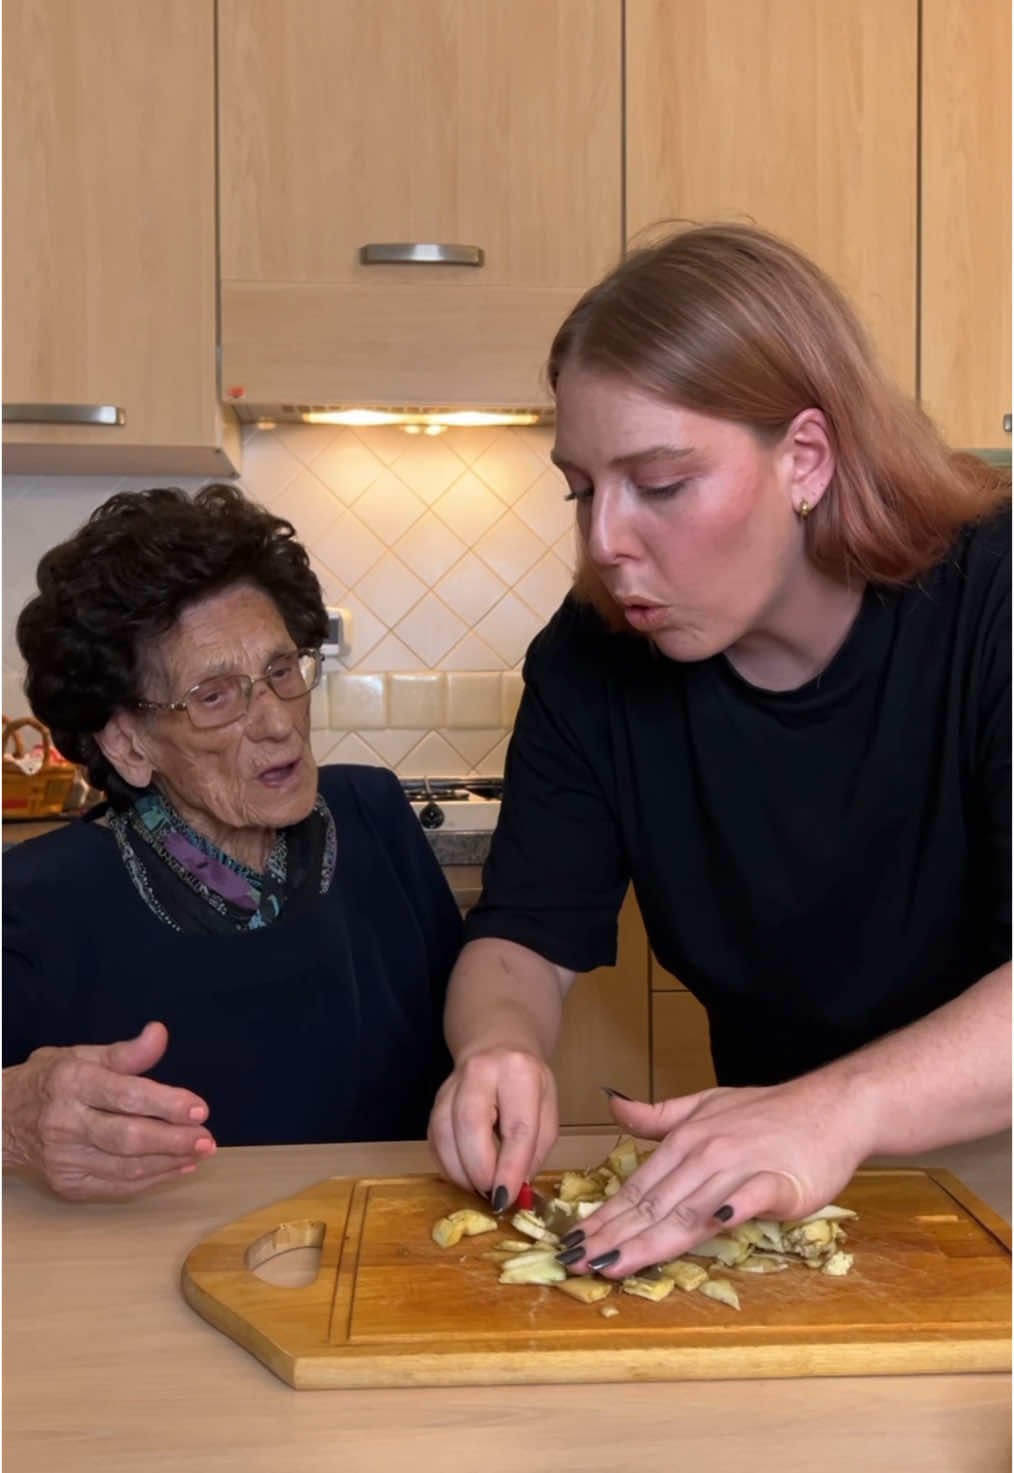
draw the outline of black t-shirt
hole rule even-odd
[[[568,599],[528,650],[523,701],[508,755],[504,804],[484,875],[484,894],[466,922],[466,940],[495,935],[512,940],[578,972],[615,960],[616,912],[632,880],[656,958],[702,1001],[708,1011],[717,1077],[725,1084],[771,1083],[803,1072],[916,1020],[1010,958],[1010,512],[963,534],[947,560],[903,591],[868,588],[851,631],[826,670],[798,689],[774,693],[752,687],[722,655],[697,663],[672,662],[639,635],[609,632],[595,612]]]
[[[337,838],[336,871],[328,893],[292,901],[269,927],[231,934],[179,933],[158,919],[137,893],[109,829],[95,822],[75,822],[60,832],[24,842],[6,857],[4,868],[3,1065],[18,1064],[39,1045],[106,1043],[134,1036],[149,1019],[168,1025],[169,1047],[150,1077],[197,1092],[210,1105],[209,1129],[221,1145],[422,1138],[435,1092],[452,1067],[442,1039],[441,1018],[447,979],[460,943],[460,916],[443,873],[393,773],[369,767],[331,766],[320,772],[320,791],[334,816]]]

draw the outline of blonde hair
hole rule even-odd
[[[858,319],[840,290],[812,261],[786,242],[759,229],[741,225],[693,227],[633,252],[581,298],[555,335],[546,369],[553,390],[567,361],[624,378],[685,408],[746,424],[765,439],[777,440],[800,411],[818,407],[828,422],[835,458],[833,479],[804,526],[809,556],[822,571],[841,581],[896,585],[910,583],[945,556],[960,528],[998,509],[1010,496],[1010,473],[948,447],[923,411],[885,379]],[[575,587],[609,616],[611,601],[585,557]]]

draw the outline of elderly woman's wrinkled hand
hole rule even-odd
[[[847,1112],[819,1070],[811,1075],[773,1087],[718,1088],[653,1104],[613,1099],[613,1112],[623,1129],[638,1137],[662,1142],[612,1197],[583,1223],[582,1255],[570,1265],[572,1273],[595,1268],[610,1278],[622,1278],[644,1267],[672,1259],[730,1226],[758,1216],[784,1220],[800,1217],[831,1202],[867,1154],[868,1125]]]
[[[70,1199],[130,1196],[191,1170],[217,1148],[205,1124],[209,1108],[196,1094],[142,1077],[164,1053],[169,1036],[163,1024],[150,1022],[136,1038],[101,1046],[45,1047],[35,1050],[24,1063],[4,1070],[4,1162],[35,1168],[58,1195]]]
[[[536,1054],[517,1048],[500,1047],[481,1050],[463,1059],[438,1092],[430,1120],[428,1138],[444,1174],[460,1185],[490,1197],[497,1212],[516,1199],[523,1181],[530,1179],[554,1142],[558,1132],[557,1094],[554,1076],[547,1063]]]

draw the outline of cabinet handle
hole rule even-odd
[[[1012,416],[1010,411],[1003,416],[1003,432],[1010,434],[1012,431]]]
[[[484,264],[484,250],[476,246],[459,244],[406,242],[402,243],[369,243],[360,248],[359,256],[362,264],[444,264],[480,267]]]
[[[109,425],[123,425],[126,421],[126,411],[117,406],[104,404],[4,403],[2,409],[3,423],[24,424],[39,423]]]

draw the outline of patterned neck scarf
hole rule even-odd
[[[162,793],[150,788],[127,810],[106,817],[133,883],[150,909],[171,928],[186,933],[218,933],[260,929],[274,921],[286,905],[328,892],[336,863],[336,832],[331,812],[319,794],[309,815],[299,823],[279,831],[262,874],[232,858],[187,824]]]

